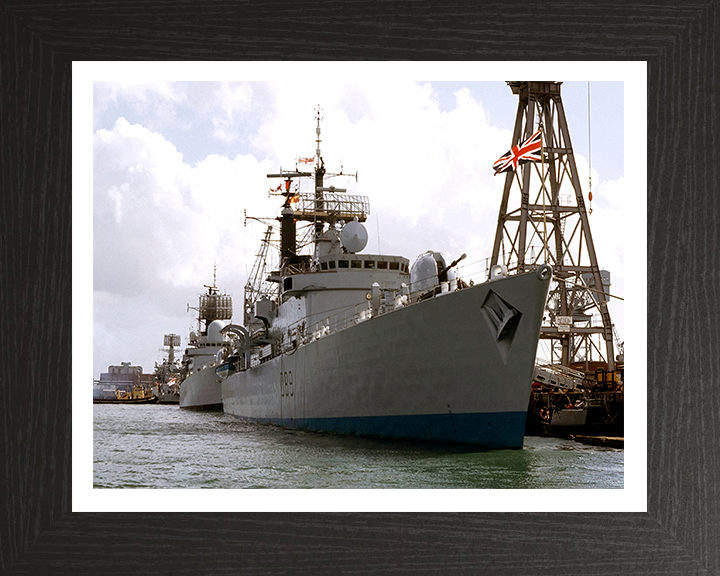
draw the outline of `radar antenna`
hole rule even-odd
[[[176,334],[173,333],[164,335],[164,346],[168,347],[168,355],[167,362],[172,364],[175,360],[174,355],[174,348],[180,346],[180,336]]]
[[[205,335],[207,332],[207,327],[215,320],[230,320],[232,317],[232,296],[225,294],[220,294],[216,284],[216,264],[214,267],[213,282],[213,286],[204,285],[208,290],[206,294],[199,296],[199,303],[197,307],[187,306],[188,310],[192,309],[198,311],[198,323],[201,334]]]
[[[321,152],[321,109],[318,105],[316,109],[316,155],[315,159],[299,158],[302,162],[315,164],[314,173],[296,170],[286,171],[281,168],[278,173],[268,174],[267,178],[281,178],[285,181],[275,188],[270,188],[270,194],[282,195],[286,198],[282,208],[281,216],[277,219],[280,223],[280,272],[293,270],[297,273],[309,267],[311,262],[311,256],[300,254],[301,248],[306,246],[298,241],[296,223],[301,221],[311,223],[304,231],[313,233],[311,242],[317,247],[319,240],[323,234],[325,224],[333,225],[341,221],[351,221],[356,219],[360,222],[366,221],[369,213],[369,203],[367,197],[345,194],[346,189],[333,186],[326,187],[323,180],[327,176],[346,176],[357,179],[357,174],[345,174],[341,165],[340,173],[327,174]],[[311,192],[300,192],[299,186],[292,187],[292,180],[307,177],[314,179],[314,185]],[[245,219],[261,219],[248,217],[245,213]]]

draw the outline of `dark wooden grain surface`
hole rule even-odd
[[[358,574],[659,575],[720,575],[720,390],[718,194],[720,82],[720,12],[716,1],[497,2],[355,1],[302,3],[275,1],[176,0],[61,2],[0,2],[0,256],[0,436],[0,574]],[[295,59],[496,60],[646,60],[648,64],[648,513],[621,514],[71,514],[71,61],[76,60],[227,60]]]

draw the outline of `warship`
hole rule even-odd
[[[299,160],[314,165],[312,172],[296,169],[267,175],[282,182],[276,193],[284,198],[279,218],[280,250],[277,269],[267,269],[266,257],[274,227],[269,225],[245,292],[243,325],[227,324],[219,332],[230,341],[217,353],[218,366],[200,371],[221,380],[223,411],[241,419],[318,432],[468,444],[486,448],[521,448],[543,311],[552,275],[552,267],[540,264],[530,272],[510,276],[502,265],[494,266],[483,283],[464,282],[456,270],[464,255],[450,262],[438,251],[424,252],[412,263],[405,257],[362,253],[367,243],[368,199],[325,184],[324,178],[344,174],[327,174],[320,148],[320,115],[318,111],[316,134],[316,156]],[[297,222],[305,222],[310,235],[299,234]],[[310,192],[303,192],[300,183],[310,181]]]
[[[159,404],[179,404],[180,392],[179,394],[181,369],[175,358],[175,347],[180,346],[180,336],[175,334],[166,334],[164,337],[164,343],[166,355],[163,361],[159,364],[156,362],[153,375],[154,381],[154,393]]]
[[[204,285],[208,293],[200,295],[197,309],[188,305],[188,312],[191,308],[198,311],[198,329],[190,332],[187,347],[184,352],[181,363],[180,374],[179,407],[185,409],[222,411],[223,403],[221,393],[220,380],[215,374],[214,369],[220,352],[228,345],[227,338],[222,331],[232,317],[232,296],[220,293],[216,285],[216,269],[212,286]]]

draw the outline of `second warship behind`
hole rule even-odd
[[[220,331],[232,340],[222,354],[222,365],[202,371],[222,379],[222,399],[225,412],[244,419],[321,432],[466,443],[492,448],[522,448],[528,402],[543,311],[552,275],[551,266],[543,265],[528,273],[507,277],[502,266],[493,267],[489,281],[469,286],[456,275],[455,266],[464,256],[449,264],[440,253],[431,251],[420,255],[411,268],[405,257],[362,253],[368,238],[363,224],[369,211],[368,199],[323,184],[326,171],[320,148],[320,117],[318,112],[316,158],[301,160],[315,164],[314,173],[296,170],[267,175],[284,180],[282,209],[279,268],[267,276],[256,262],[255,283],[246,285],[244,326],[229,324]],[[301,254],[296,226],[297,221],[310,222],[312,253]],[[311,193],[303,193],[293,182],[306,178],[311,182]],[[267,252],[272,226],[266,234],[261,255]]]
[[[176,334],[166,334],[164,337],[164,343],[166,356],[160,364],[156,363],[153,375],[154,383],[154,393],[159,404],[179,404],[180,393],[179,393],[181,373],[181,368],[175,359],[175,347],[180,346],[180,336]]]
[[[214,274],[213,286],[205,285],[207,293],[199,297],[198,314],[198,329],[190,332],[188,345],[182,359],[180,374],[179,408],[198,410],[215,410],[219,411],[223,409],[220,382],[214,371],[218,354],[227,344],[227,340],[221,332],[232,317],[232,299],[230,295],[220,293],[216,285],[216,279]]]

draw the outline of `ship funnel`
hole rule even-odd
[[[285,264],[296,255],[296,228],[294,218],[294,210],[288,206],[283,209],[281,215],[281,264]]]

